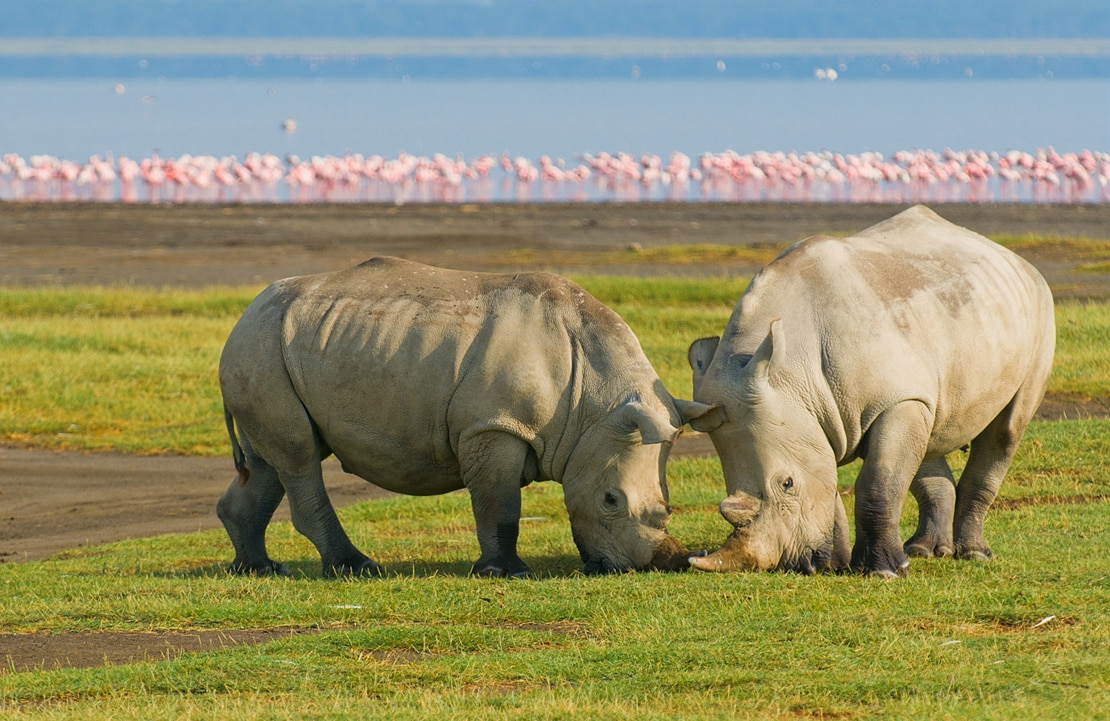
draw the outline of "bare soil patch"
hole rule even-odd
[[[164,205],[0,203],[0,293],[6,287],[83,284],[177,287],[268,283],[279,278],[348,267],[375,255],[389,254],[449,267],[506,271],[539,267],[564,272],[717,277],[753,273],[762,263],[754,260],[704,264],[675,261],[646,265],[638,261],[636,248],[707,244],[742,245],[768,252],[817,233],[847,235],[893,215],[903,207],[886,205],[718,204],[416,205]],[[40,559],[66,549],[127,538],[219,528],[214,504],[234,475],[229,459],[78,454],[0,448],[0,563]],[[305,629],[218,632],[0,635],[0,673],[164,659],[179,654],[274,640]],[[944,217],[984,234],[1029,234],[1101,239],[1110,236],[1110,206],[951,205],[934,207]],[[1045,274],[1058,298],[1110,298],[1110,274],[1078,271],[1089,259],[1076,249],[1031,252],[1026,256]],[[336,506],[382,496],[384,492],[328,463],[324,480]],[[1049,397],[1040,411],[1043,418],[1110,416],[1110,399]],[[707,437],[692,434],[683,438],[677,453],[712,454]],[[277,517],[289,517],[284,503]]]
[[[230,458],[202,458],[178,456],[131,456],[113,453],[56,452],[0,447],[0,562],[16,562],[42,559],[67,549],[97,545],[114,541],[173,533],[188,533],[220,527],[214,504],[236,475]],[[324,462],[324,476],[329,495],[337,507],[388,495],[386,491],[342,471],[334,458]],[[289,520],[288,504],[284,501],[274,517],[279,520]]]
[[[138,632],[39,634],[0,634],[0,674],[33,671],[47,671],[65,668],[91,668],[100,666],[162,661],[174,658],[184,653],[196,653],[266,643],[298,635],[318,633],[317,629],[289,628],[142,633]]]

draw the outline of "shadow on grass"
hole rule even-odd
[[[382,564],[382,578],[392,579],[401,578],[459,577],[469,577],[473,562],[414,559]],[[533,580],[571,577],[582,573],[581,559],[574,555],[566,554],[525,559],[534,572]],[[276,577],[300,581],[332,581],[336,579],[325,577],[319,559],[282,560],[290,575]],[[153,572],[154,577],[189,578],[211,578],[229,575],[229,563],[207,564],[188,568]],[[373,582],[377,577],[365,576],[364,581]]]

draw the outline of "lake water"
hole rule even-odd
[[[251,151],[289,155],[399,154],[462,156],[469,159],[484,153],[519,155],[534,161],[544,154],[573,165],[583,152],[680,153],[777,151],[892,152],[910,149],[1034,150],[1050,146],[1063,151],[1110,151],[1110,84],[1105,80],[827,81],[810,80],[768,81],[554,81],[222,80],[200,79],[125,80],[79,80],[0,80],[0,154],[50,155],[82,162],[92,155],[177,157],[183,154],[244,155]],[[295,133],[282,129],[287,119],[295,120]]]
[[[0,81],[0,153],[47,154],[80,160],[93,153],[176,156],[184,153],[222,155],[252,151],[302,155],[358,153],[475,155],[505,151],[534,159],[543,154],[570,159],[577,153],[598,151],[644,153],[780,150],[831,150],[842,153],[945,147],[997,151],[1053,146],[1061,150],[1110,150],[1110,83],[1104,80],[923,82],[713,81],[327,81],[128,80],[118,94],[114,82],[102,80]],[[296,119],[296,132],[288,135],[281,127],[286,118]]]

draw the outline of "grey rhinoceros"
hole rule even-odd
[[[717,552],[690,561],[703,570],[855,570],[887,577],[905,574],[910,556],[943,556],[987,560],[993,556],[983,536],[983,521],[1023,434],[1043,398],[1054,355],[1055,331],[1052,292],[1035,268],[1015,254],[977,234],[948,222],[924,206],[915,206],[850,238],[811,237],[792,246],[757,274],[737,304],[721,338],[699,339],[690,348],[695,400],[717,406],[691,425],[709,432],[722,464],[728,494],[719,510],[736,529]],[[856,540],[849,557],[848,523],[836,485],[836,467],[863,458],[855,489]],[[902,546],[897,527],[908,488],[921,509],[916,533]],[[970,445],[970,454],[957,487],[945,454]]]
[[[219,500],[218,513],[235,547],[234,572],[286,572],[266,554],[265,529],[284,494],[288,494],[293,523],[318,548],[326,575],[380,573],[378,566],[354,547],[337,519],[322,482],[321,461],[334,453],[346,470],[391,491],[415,496],[469,489],[481,554],[473,569],[474,574],[524,576],[531,570],[516,554],[522,487],[536,480],[561,481],[574,539],[588,574],[629,569],[686,567],[687,551],[665,531],[670,515],[664,469],[670,447],[689,414],[706,410],[694,403],[672,400],[623,319],[569,280],[546,272],[505,275],[445,270],[393,258],[375,258],[349,270],[280,280],[266,289],[250,304],[228,338],[220,361],[219,378],[238,477]]]

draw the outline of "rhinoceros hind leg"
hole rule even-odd
[[[924,462],[909,487],[918,504],[919,514],[916,532],[904,545],[904,551],[910,557],[950,557],[954,551],[952,536],[953,522],[956,493],[954,480],[949,466],[945,458],[941,457]]]
[[[354,546],[341,525],[325,489],[319,458],[296,470],[282,470],[280,476],[289,498],[290,509],[294,527],[314,544],[321,556],[324,577],[371,576],[381,576],[381,568]]]
[[[273,468],[251,452],[248,442],[244,439],[247,465],[250,470],[249,478],[245,484],[235,479],[221,497],[217,505],[217,512],[232,542],[236,555],[229,568],[230,573],[261,575],[285,575],[289,572],[284,565],[269,558],[265,545],[266,529],[276,509],[284,495],[284,490]]]
[[[983,524],[986,513],[996,496],[1004,476],[1010,465],[1022,436],[1040,401],[1040,395],[1026,397],[1023,388],[998,416],[971,442],[968,461],[956,490],[954,530],[956,558],[989,562],[994,556],[983,535]]]

